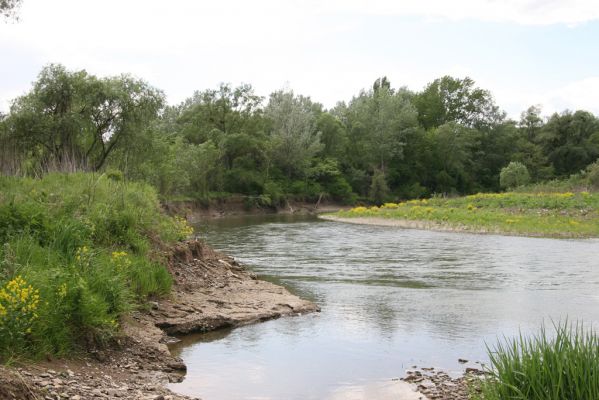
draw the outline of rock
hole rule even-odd
[[[458,359],[458,362],[462,364],[464,364],[468,362],[468,360],[464,359],[460,359],[462,358]]]

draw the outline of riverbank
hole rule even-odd
[[[163,385],[183,379],[186,368],[180,359],[173,357],[168,350],[167,344],[177,339],[171,336],[196,332],[204,332],[229,327],[234,327],[270,319],[318,311],[317,306],[290,293],[283,287],[261,280],[232,258],[219,253],[196,239],[173,246],[168,257],[168,268],[174,279],[174,283],[171,296],[151,302],[149,309],[136,311],[122,321],[122,333],[107,346],[70,359],[52,359],[37,363],[15,363],[15,368],[0,368],[0,399],[94,399],[99,398],[154,399],[189,399],[169,391]]]
[[[566,238],[582,238],[599,237],[599,195],[585,192],[575,193],[499,193],[479,194],[458,198],[438,198],[415,200],[399,203],[387,203],[380,207],[359,207],[321,216],[321,218],[342,222],[444,231],[513,235],[520,236]]]
[[[205,204],[201,202],[189,200],[173,201],[162,201],[164,209],[171,215],[185,216],[192,223],[197,223],[204,219],[222,218],[236,216],[266,215],[270,214],[293,215],[315,215],[323,213],[330,213],[351,208],[340,204],[325,201],[318,203],[301,202],[295,201],[286,202],[284,206],[276,207],[261,207],[254,205],[248,205],[246,199],[241,196],[237,196],[222,201]]]

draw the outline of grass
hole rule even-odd
[[[50,174],[41,179],[6,177],[0,177],[0,359],[70,353],[88,344],[100,344],[119,331],[119,318],[149,297],[166,295],[170,290],[171,278],[156,247],[182,239],[190,234],[190,229],[184,220],[171,218],[162,213],[155,191],[147,185],[125,182],[97,174]]]
[[[462,230],[518,234],[523,235],[557,237],[599,237],[599,194],[584,192],[509,192],[505,193],[483,193],[457,198],[435,198],[409,201],[400,203],[387,203],[380,207],[357,207],[347,211],[339,211],[335,216],[347,218],[366,217],[419,221],[427,221],[437,225]]]
[[[498,343],[495,348],[489,350],[491,364],[488,377],[481,382],[481,393],[473,397],[478,399],[491,400],[599,400],[599,338],[594,331],[584,329],[582,324],[572,325],[566,323],[554,325],[555,331],[549,336],[543,326],[539,334],[528,338],[521,336]]]

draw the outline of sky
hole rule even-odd
[[[362,89],[370,87],[376,78],[387,75],[393,87],[405,86],[416,91],[440,76],[471,77],[479,87],[490,90],[498,105],[514,119],[530,105],[540,105],[545,116],[557,111],[584,109],[599,115],[599,0],[585,0],[240,0],[22,0],[18,21],[0,21],[0,111],[7,112],[11,100],[27,92],[43,66],[58,62],[73,70],[84,69],[95,75],[106,76],[128,73],[145,80],[164,91],[170,104],[180,103],[195,91],[217,87],[222,81],[233,84],[250,83],[262,97],[281,88],[289,88],[331,108],[339,101],[348,101]]]

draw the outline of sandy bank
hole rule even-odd
[[[499,229],[475,227],[466,225],[451,225],[434,221],[418,220],[397,219],[377,217],[340,217],[333,215],[319,215],[318,217],[324,220],[346,223],[366,225],[386,226],[407,229],[411,229],[428,230],[442,232],[468,233],[475,234],[483,234],[526,237],[566,239],[578,239],[597,240],[596,238],[577,235],[572,232],[564,232],[557,234],[551,234],[531,232],[518,232],[506,231]]]
[[[477,233],[500,234],[503,232],[497,230],[480,229],[466,226],[455,226],[439,223],[432,221],[399,219],[395,219],[376,217],[340,217],[332,215],[319,215],[319,218],[326,220],[338,222],[367,225],[388,226],[409,229],[413,229],[430,230],[448,232],[464,232]]]

